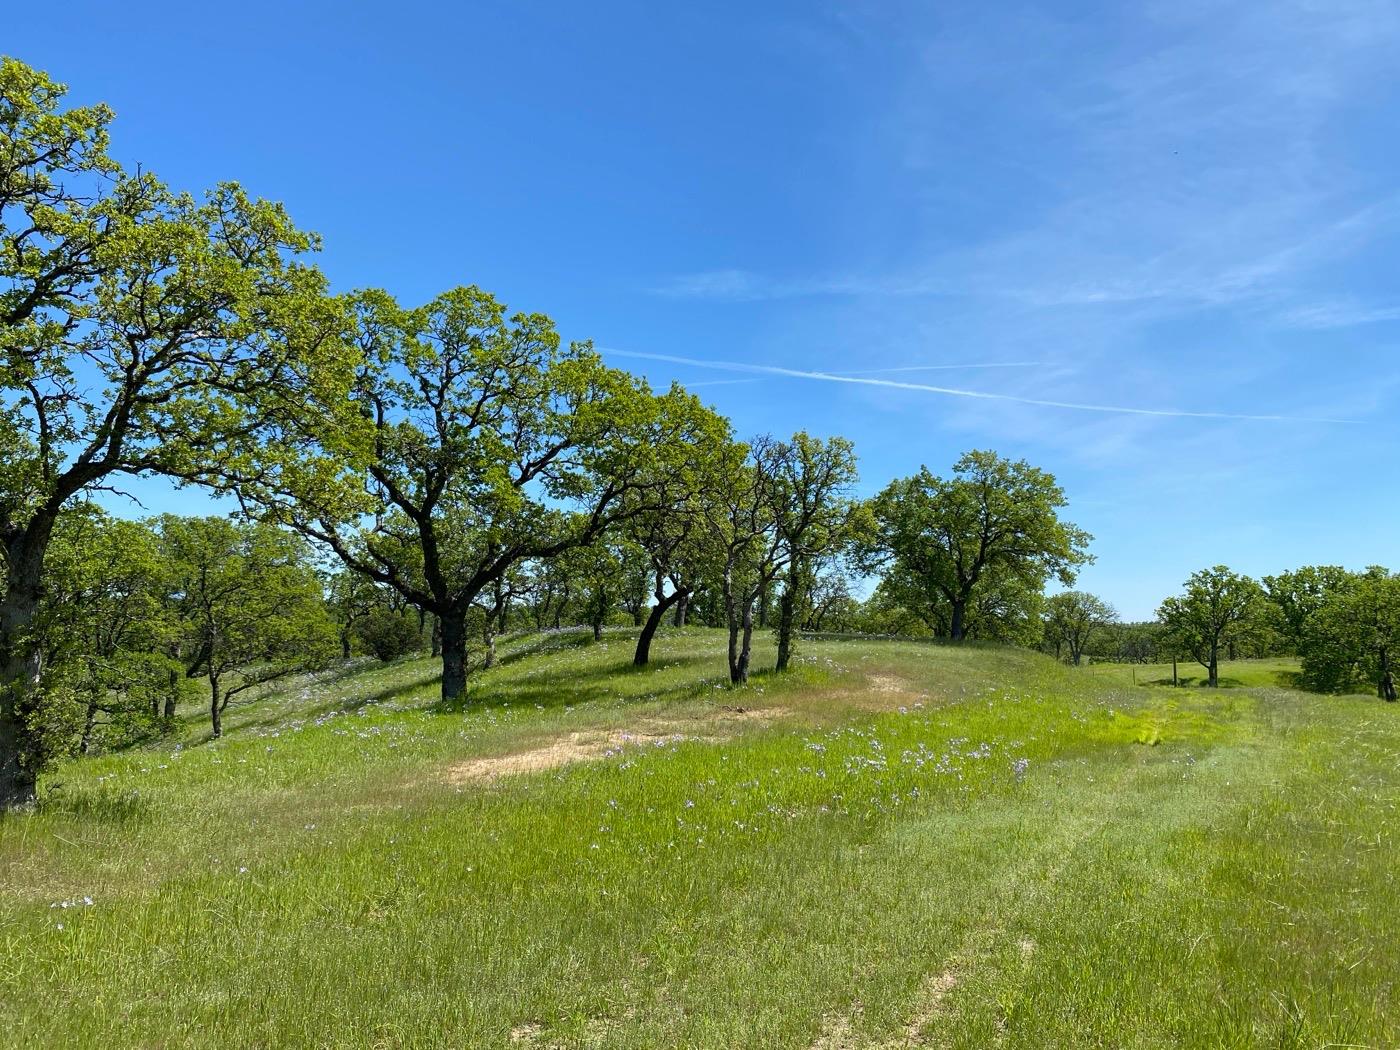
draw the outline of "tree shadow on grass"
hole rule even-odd
[[[1178,675],[1178,681],[1179,687],[1204,689],[1209,688],[1206,676],[1202,675]],[[1225,675],[1218,676],[1219,688],[1239,688],[1247,686],[1244,680],[1239,678]],[[1169,688],[1173,687],[1173,681],[1169,676],[1140,682],[1144,685]]]
[[[630,688],[640,679],[671,669],[714,661],[714,656],[692,654],[668,658],[639,668],[626,658],[585,669],[561,668],[544,674],[498,679],[469,679],[465,697],[454,701],[437,701],[427,708],[434,713],[456,714],[468,711],[500,709],[511,706],[527,706],[548,710],[606,701],[623,703],[652,701],[705,692],[713,688],[717,679],[688,677],[672,682],[658,682],[656,688],[637,693]]]

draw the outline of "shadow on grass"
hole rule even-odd
[[[712,661],[713,657],[693,655],[675,658],[644,667],[636,667],[628,659],[586,669],[562,669],[552,674],[502,680],[469,681],[466,695],[459,700],[435,702],[427,707],[433,713],[456,714],[467,711],[499,709],[510,706],[532,706],[544,710],[559,709],[602,701],[647,702],[708,692],[720,679],[686,677],[671,683],[658,683],[658,687],[642,692],[621,695],[617,690],[622,681],[633,680],[676,667]],[[727,682],[727,673],[721,680]]]
[[[150,813],[150,801],[134,789],[120,790],[102,787],[67,790],[61,781],[48,786],[39,798],[38,807],[46,813],[66,815],[83,821],[113,824],[126,824],[140,821]]]
[[[1207,678],[1203,676],[1196,676],[1178,675],[1178,681],[1179,687],[1204,689],[1209,688]],[[1244,688],[1249,685],[1241,678],[1224,675],[1219,675],[1218,680],[1218,687],[1222,689],[1237,688]],[[1143,685],[1173,688],[1173,680],[1169,677],[1157,678],[1139,683]]]

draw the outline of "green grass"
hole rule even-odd
[[[1298,685],[1299,662],[1291,658],[1269,658],[1229,661],[1222,661],[1219,667],[1219,684],[1221,688],[1268,687],[1292,688]],[[1173,683],[1171,662],[1155,664],[1093,663],[1083,668],[1088,672],[1121,685],[1158,686],[1172,687]],[[1206,669],[1194,661],[1182,660],[1177,664],[1177,682],[1179,687],[1208,688],[1208,675]]]
[[[232,713],[226,738],[211,744],[196,712],[166,746],[73,763],[56,773],[44,808],[0,823],[0,1040],[12,1046],[767,1047],[967,1046],[1400,1046],[1396,838],[1400,711],[1363,697],[1317,697],[1263,685],[1221,690],[1134,688],[1115,668],[1066,669],[1032,653],[883,642],[810,643],[793,674],[760,676],[743,692],[725,688],[721,634],[695,629],[662,635],[653,669],[632,671],[626,632],[592,646],[575,636],[515,639],[461,711],[440,709],[427,660],[308,680]],[[595,747],[624,730],[640,738],[595,759],[521,775],[462,780],[463,764],[572,741]]]

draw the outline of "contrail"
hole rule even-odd
[[[974,363],[952,364],[936,364],[894,367],[825,373],[834,376],[854,376],[925,371],[977,369],[1020,368],[1043,366],[1047,362],[1019,362]]]
[[[728,371],[927,392],[963,398],[1009,402],[1037,406],[1103,413],[1172,418],[1186,418],[1301,423],[1348,424],[1359,422],[1347,419],[1142,408],[1041,399],[853,375],[792,369],[776,366],[698,359],[662,354],[599,347],[600,352],[619,356]]]

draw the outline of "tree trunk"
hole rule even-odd
[[[1210,688],[1218,688],[1219,681],[1218,674],[1218,646],[1212,644],[1210,651],[1208,670],[1208,684]]]
[[[961,642],[964,637],[965,626],[966,598],[960,598],[952,600],[950,630],[950,639],[955,642]]]
[[[592,621],[592,635],[595,642],[601,641],[602,637],[602,631],[603,623],[601,615],[595,615]]]
[[[38,698],[42,666],[39,648],[30,633],[42,593],[42,568],[54,520],[48,515],[35,515],[28,527],[8,541],[5,557],[8,569],[4,594],[0,601],[0,809],[26,804],[34,800],[38,769],[42,762],[42,741],[34,739],[28,720]]]
[[[796,587],[795,570],[792,570],[780,598],[776,668],[779,672],[787,670],[791,659],[793,647],[792,643],[795,624],[796,599]]]
[[[343,659],[347,660],[351,658],[352,654],[350,629],[348,625],[340,631],[340,641]]]
[[[211,726],[213,738],[220,738],[222,734],[222,716],[223,704],[221,703],[220,684],[220,677],[213,672],[212,667],[209,678],[211,701]]]
[[[92,736],[95,726],[96,717],[98,710],[96,700],[90,699],[87,705],[84,722],[84,727],[80,738],[79,753],[86,756],[89,752]]]
[[[458,702],[466,696],[466,632],[464,615],[455,612],[440,616],[442,636],[442,656],[441,700],[448,703]]]
[[[1388,650],[1383,647],[1380,651],[1380,680],[1378,686],[1378,696],[1384,701],[1397,702],[1397,690],[1389,659]]]
[[[164,706],[163,717],[168,722],[174,720],[180,691],[180,684],[181,676],[179,671],[172,666],[168,672],[167,689],[164,699]]]
[[[732,677],[736,684],[746,684],[748,680],[751,657],[751,646],[754,623],[752,602],[746,602],[742,622],[742,642],[737,664],[737,675]]]
[[[442,650],[442,637],[441,620],[437,615],[433,615],[432,620],[432,627],[430,637],[430,656],[434,658],[440,657]]]
[[[687,617],[690,595],[690,591],[682,592],[675,605],[674,624],[675,627],[682,628],[686,626]]]
[[[495,632],[491,628],[489,619],[488,619],[483,638],[485,651],[482,666],[484,670],[494,667],[497,659],[496,640]]]
[[[644,666],[648,663],[650,646],[654,636],[666,612],[673,604],[679,606],[688,592],[673,591],[670,595],[660,598],[652,608],[639,636],[634,656],[634,666]]]
[[[770,597],[770,583],[764,582],[760,590],[758,601],[758,625],[760,629],[766,629],[767,625]]]

